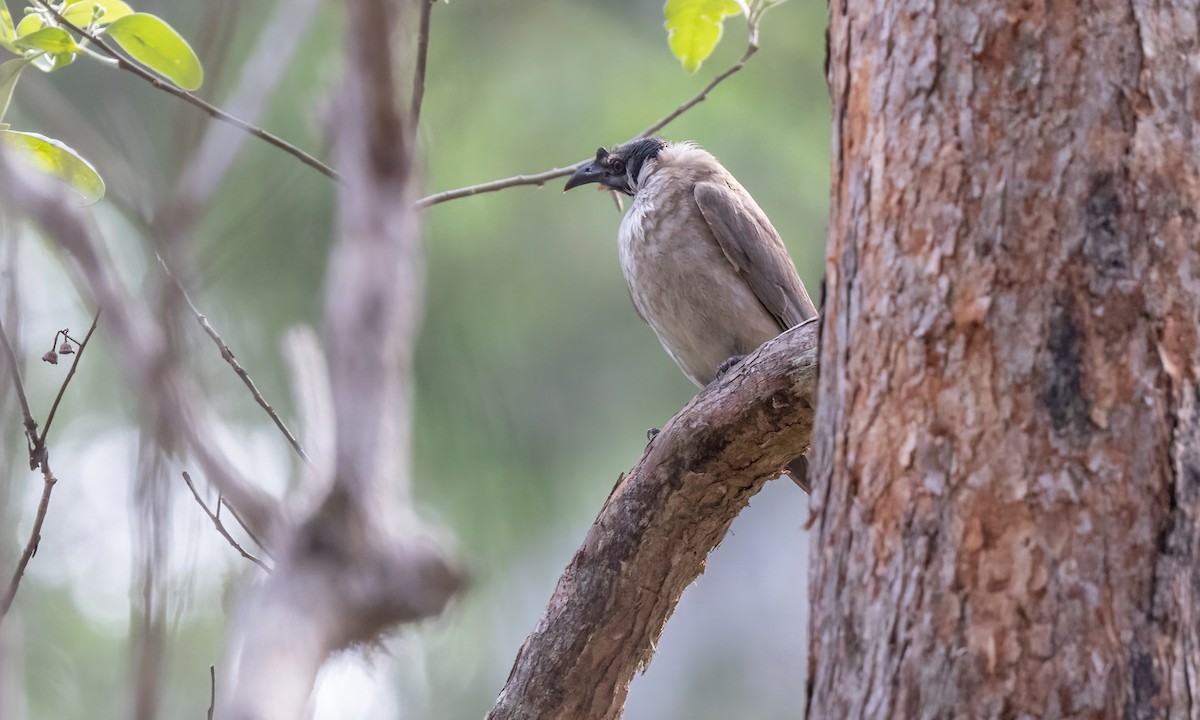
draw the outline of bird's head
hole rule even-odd
[[[609,151],[602,147],[598,149],[595,159],[578,169],[570,178],[565,186],[564,191],[589,183],[599,183],[603,188],[618,191],[630,196],[634,196],[639,186],[640,175],[646,163],[655,158],[668,143],[657,137],[647,137],[634,140]]]

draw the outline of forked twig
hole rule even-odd
[[[188,472],[184,471],[182,476],[196,501],[213,524],[220,535],[236,550],[244,557],[257,565],[268,574],[272,570],[258,558],[244,549],[228,532],[219,516],[220,508],[222,500],[218,497],[217,512],[211,511],[196,489]]]
[[[96,329],[101,312],[97,310],[92,323],[82,342],[78,343],[79,348],[54,400],[40,435],[37,439],[34,448],[35,453],[44,449],[46,438],[68,384],[73,377],[83,351],[92,335]]]
[[[41,434],[37,435],[37,424],[32,420],[10,340],[0,324],[0,341],[10,362],[12,373],[22,404],[29,447],[31,469],[41,468],[43,476],[43,490],[39,501],[30,535],[3,597],[0,601],[0,622],[6,616],[14,600],[27,567],[38,548],[53,489],[57,481],[49,466],[48,453],[45,443],[48,431],[61,400],[73,376],[85,349],[96,328],[99,316],[98,311],[89,331],[80,343],[71,366],[61,385]]]

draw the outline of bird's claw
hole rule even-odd
[[[716,370],[716,378],[720,378],[745,358],[745,355],[735,355],[728,358],[719,365]]]
[[[660,429],[651,427],[646,432],[647,441],[651,443],[660,432]]]

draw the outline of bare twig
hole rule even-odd
[[[64,379],[54,400],[40,435],[34,447],[35,454],[39,454],[44,448],[48,432],[56,415],[57,410],[68,385],[73,377],[85,348],[92,335],[96,329],[101,312],[98,310],[88,331],[82,341],[78,343],[79,347],[75,354],[74,359]]]
[[[320,0],[279,0],[273,9],[271,18],[267,21],[243,67],[236,84],[227,94],[223,104],[229,112],[249,123],[258,123],[284,74],[293,64],[294,57],[314,18]],[[247,137],[228,125],[215,123],[210,125],[184,165],[165,214],[172,231],[180,232],[179,225],[194,226],[196,209],[210,207],[212,198],[231,167],[242,154],[242,149]],[[179,269],[177,258],[174,266]]]
[[[240,364],[231,350],[203,313],[197,308],[184,287],[167,266],[163,258],[159,256],[160,263],[167,274],[172,280],[202,329],[212,340],[219,350],[223,359],[227,362],[249,390],[257,403],[265,411],[299,456],[306,462],[310,461],[308,455],[273,407],[263,396],[250,376]]]
[[[520,175],[470,186],[444,191],[423,197],[415,203],[414,208],[423,209],[449,201],[520,186],[541,186],[551,180],[569,175],[590,160],[582,160],[572,165],[556,168],[539,173],[527,175]]]
[[[708,386],[667,424],[646,449],[639,463],[618,483],[561,578],[538,625],[523,644],[488,720],[575,720],[614,720],[620,717],[632,676],[652,658],[657,638],[685,588],[703,571],[707,555],[722,541],[736,515],[759,489],[810,442],[816,398],[817,321],[794,328],[762,346],[726,375]]]
[[[30,535],[3,597],[0,601],[0,623],[2,623],[12,605],[24,574],[29,562],[36,552],[40,543],[42,528],[46,517],[53,488],[57,481],[49,466],[48,454],[43,450],[40,462],[44,482],[42,494],[38,505]]]
[[[181,99],[201,109],[215,119],[229,124],[282,150],[308,166],[335,180],[341,179],[338,173],[312,155],[266,130],[238,118],[202,99],[194,94],[160,78],[139,65],[125,58],[100,37],[88,32],[67,20],[45,0],[36,0],[39,4],[53,15],[59,23],[85,39],[114,61],[119,69],[132,73],[158,89]]]
[[[215,701],[215,666],[210,665],[210,702],[207,713],[207,720],[213,720]]]
[[[272,557],[270,550],[238,512],[236,508],[224,500],[223,496],[220,496],[217,511],[218,515],[222,506],[228,509],[243,530],[263,551],[268,558]]]
[[[71,366],[60,387],[41,434],[37,436],[37,425],[31,417],[9,338],[0,323],[0,339],[11,364],[14,379],[25,415],[25,424],[30,445],[30,466],[33,470],[40,465],[43,476],[43,491],[38,505],[30,535],[0,605],[0,621],[6,615],[14,599],[27,566],[40,544],[41,532],[48,509],[53,488],[57,481],[50,469],[45,441],[58,406],[73,376],[88,342],[96,328],[99,316],[98,312],[91,327],[79,346]]]
[[[207,404],[201,400],[196,389],[177,369],[163,363],[167,339],[162,330],[147,316],[145,308],[132,302],[127,289],[113,271],[77,205],[70,200],[61,186],[45,176],[15,166],[0,155],[0,182],[6,189],[13,208],[18,208],[40,225],[48,237],[64,250],[82,284],[88,288],[97,306],[104,310],[115,344],[123,353],[122,366],[131,380],[141,386],[140,398],[147,406],[149,416],[168,423],[190,447],[212,483],[238,508],[249,525],[262,535],[278,516],[278,502],[252,483],[213,442]]]
[[[23,415],[23,421],[30,453],[32,454],[38,440],[37,429],[37,424],[32,416],[23,382],[21,378],[19,365],[12,345],[4,329],[2,320],[0,320],[0,340],[8,363]]]
[[[416,62],[412,86],[409,121],[411,134],[415,135],[418,129],[424,94],[432,8],[438,0],[420,0],[420,15]]]
[[[751,40],[740,59],[731,66],[711,80],[700,92],[652,125],[634,138],[636,139],[650,136],[657,132],[699,103],[706,99],[707,95],[718,85],[732,75],[742,70],[747,62],[759,49],[752,30]]]
[[[212,512],[196,490],[188,472],[184,471],[182,476],[196,501],[211,521],[219,534],[236,550],[245,558],[257,565],[266,572],[270,573],[271,569],[259,559],[244,549],[228,532],[218,515],[221,501],[218,497],[217,513]]]
[[[422,198],[416,202],[415,207],[421,209],[449,201],[514,187],[531,185],[540,186],[551,180],[569,175],[591,160],[587,158],[571,165],[556,168],[535,174],[521,175],[435,193]],[[715,77],[698,93],[632,139],[638,139],[652,135],[704,100],[715,87],[732,75],[740,71],[748,61],[758,50],[756,18],[750,24],[750,39],[745,51],[739,60]]]

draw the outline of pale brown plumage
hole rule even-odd
[[[751,196],[711,154],[689,143],[670,143],[647,137],[609,151],[599,150],[595,161],[581,169],[568,181],[567,189],[592,181],[633,196],[633,203],[623,219],[618,235],[621,266],[636,310],[689,379],[701,387],[709,383],[734,362],[783,331],[818,315],[776,230]]]

